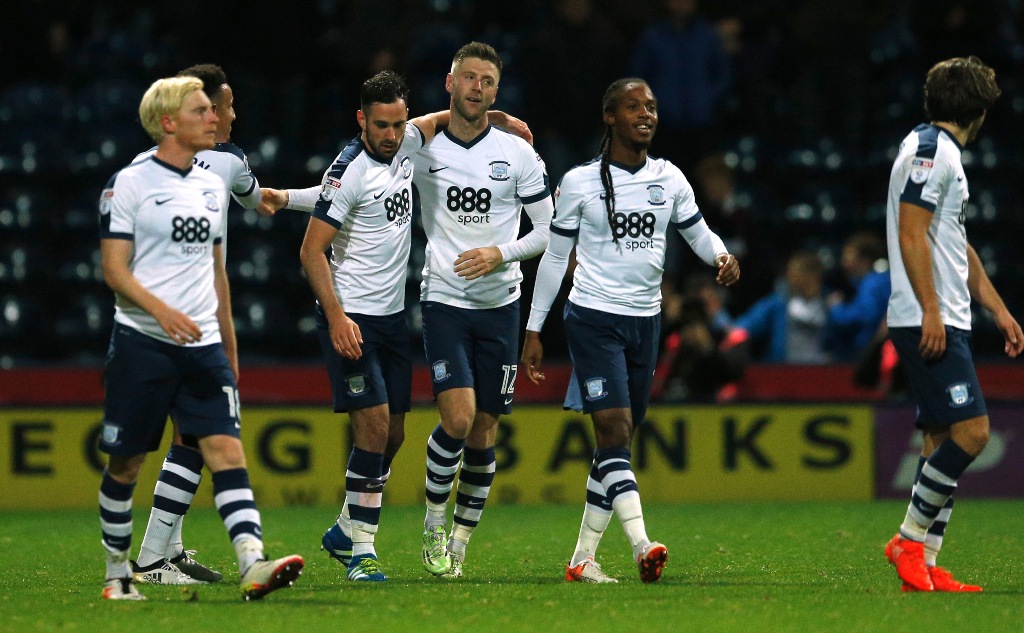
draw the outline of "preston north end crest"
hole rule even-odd
[[[102,421],[101,440],[104,445],[111,446],[116,446],[120,444],[121,427],[119,425],[106,421]]]
[[[969,385],[965,382],[950,385],[946,390],[950,396],[950,407],[955,408],[960,408],[968,405],[972,403],[974,399],[970,394]]]
[[[450,377],[450,373],[448,371],[448,361],[444,360],[439,360],[432,364],[432,375],[434,383],[440,383]]]
[[[606,396],[607,392],[604,387],[605,379],[601,377],[596,377],[585,380],[586,394],[586,399],[589,401],[600,399]]]
[[[661,185],[648,185],[649,203],[652,205],[661,205],[665,204],[664,189]]]
[[[510,164],[505,161],[492,161],[490,164],[491,172],[490,177],[492,180],[501,181],[508,180],[509,176],[509,170]]]
[[[357,374],[350,376],[346,379],[348,395],[353,396],[362,395],[366,390],[366,382],[364,374]]]
[[[212,192],[207,191],[203,193],[205,201],[205,208],[212,212],[220,212],[219,204],[215,194]]]

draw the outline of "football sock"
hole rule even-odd
[[[203,460],[200,453],[183,446],[176,445],[171,447],[164,461],[154,492],[153,505],[138,559],[139,566],[148,566],[164,558],[171,559],[181,554],[183,549],[181,535],[181,521],[188,510],[200,482]]]
[[[248,474],[246,468],[237,468],[212,473],[212,479],[215,504],[238,556],[239,572],[244,573],[252,563],[263,558],[263,550],[261,520],[249,482]]]
[[[350,455],[346,477],[346,506],[350,517],[351,535],[353,543],[353,557],[375,553],[374,546],[375,535],[378,529],[381,509],[383,484],[381,478],[382,472],[383,454],[370,452],[354,447]]]
[[[936,519],[928,530],[925,538],[924,545],[925,561],[927,566],[935,566],[937,557],[942,545],[945,530],[948,524],[952,511],[954,503],[954,497],[950,496],[946,503],[939,512]],[[921,472],[926,460],[923,456],[920,456],[915,478],[915,486],[919,480]]]
[[[630,452],[627,448],[616,447],[599,450],[596,455],[597,465],[606,497],[620,521],[633,550],[634,559],[644,547],[650,542],[646,533],[638,488],[630,462]]]
[[[346,498],[343,504],[342,510],[336,522],[343,534],[351,539],[351,516],[350,516],[348,500],[346,494]],[[391,474],[389,467],[380,478],[382,485],[385,485]],[[388,461],[385,457],[385,463]]]
[[[467,543],[481,516],[495,475],[496,463],[494,448],[480,449],[466,447],[460,472],[453,523],[452,546],[461,548],[452,550],[463,554]]]
[[[924,543],[928,532],[955,491],[958,479],[974,459],[950,438],[942,442],[925,462],[917,482],[913,489],[912,499],[900,530],[901,537]]]
[[[102,543],[106,551],[106,578],[120,578],[131,577],[132,573],[128,561],[128,552],[131,546],[132,530],[132,497],[135,484],[125,484],[115,481],[105,469],[104,471],[99,492],[99,508],[102,536]]]
[[[598,468],[597,467],[596,454],[587,482],[587,490],[585,507],[575,551],[570,562],[570,566],[575,566],[596,555],[596,550],[613,514],[612,507],[605,494]]]
[[[465,441],[454,438],[447,434],[439,423],[428,439],[427,447],[426,500],[427,511],[425,519],[425,528],[446,524],[446,506],[451,493],[456,472],[461,459]]]

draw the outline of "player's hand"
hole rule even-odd
[[[501,264],[503,260],[500,250],[493,246],[472,249],[460,254],[455,263],[454,270],[459,276],[469,280],[477,279],[491,272]]]
[[[337,353],[345,358],[356,360],[362,357],[361,346],[363,342],[359,326],[346,315],[343,314],[339,317],[329,320],[329,331],[332,344]]]
[[[153,315],[161,327],[175,343],[182,345],[198,342],[201,338],[202,332],[198,325],[190,318],[183,313],[168,307],[164,311]]]
[[[740,279],[740,267],[737,258],[731,254],[723,253],[716,256],[715,261],[718,268],[718,273],[715,280],[721,285],[730,286]]]
[[[1021,327],[1008,311],[1004,310],[995,315],[995,322],[998,328],[1003,335],[1005,343],[1004,350],[1007,355],[1011,358],[1017,357],[1024,349],[1024,336]]]
[[[941,358],[945,351],[946,345],[946,338],[945,329],[938,311],[925,312],[922,319],[922,331],[921,340],[919,344],[919,349],[923,358],[927,360],[935,360]]]
[[[524,345],[521,357],[521,364],[527,368],[527,376],[532,383],[538,384],[546,378],[541,368],[543,357],[543,347],[539,337],[539,333],[527,330],[524,339]]]
[[[261,188],[261,201],[257,207],[257,212],[263,216],[274,216],[277,211],[285,207],[288,203],[288,196],[287,191],[270,188]]]

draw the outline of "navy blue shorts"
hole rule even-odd
[[[410,411],[412,371],[409,329],[404,312],[383,316],[346,313],[359,326],[363,341],[361,345],[362,355],[358,360],[351,360],[338,354],[331,343],[328,322],[319,304],[316,311],[316,326],[332,390],[334,411],[339,413],[359,410],[387,403],[390,414],[405,413]]]
[[[648,317],[619,315],[579,306],[567,301],[564,311],[565,330],[570,355],[574,368],[564,404],[565,408],[589,413],[612,408],[627,408],[631,410],[634,425],[642,423],[646,414],[657,359],[661,320],[661,314]]]
[[[947,428],[958,422],[987,415],[987,410],[974,365],[970,332],[946,326],[946,351],[939,360],[925,360],[920,353],[921,327],[890,328],[889,335],[901,360],[910,390],[918,406],[916,427],[926,429]]]
[[[105,364],[105,391],[104,414],[99,446],[102,451],[113,455],[132,456],[154,451],[159,447],[168,416],[172,414],[182,435],[200,437],[212,435],[240,436],[240,424],[237,385],[221,343],[195,347],[183,347],[161,341],[121,324],[115,324]]]
[[[449,389],[470,387],[475,390],[477,410],[497,415],[510,413],[517,371],[519,318],[519,300],[499,308],[483,309],[465,309],[431,301],[422,302],[423,337],[426,356],[431,369],[434,396]]]

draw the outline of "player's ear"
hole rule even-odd
[[[452,94],[453,77],[452,73],[448,73],[446,77],[446,81],[445,86],[447,92]]]
[[[174,115],[166,114],[161,116],[160,123],[165,135],[171,135],[176,131],[177,117]]]
[[[358,108],[356,115],[357,121],[363,131],[367,130],[366,129],[366,119],[364,114],[362,110]]]
[[[608,112],[604,112],[603,117],[604,123],[609,126],[613,126],[615,121],[614,113]]]

